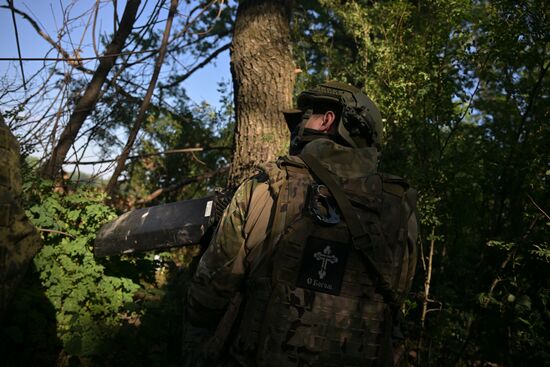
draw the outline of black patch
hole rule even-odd
[[[339,295],[346,267],[347,260],[350,250],[349,244],[336,242],[324,239],[313,237],[308,237],[302,257],[298,278],[295,286],[319,292],[335,295]]]

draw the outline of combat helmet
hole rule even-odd
[[[341,110],[335,111],[340,118],[336,122],[336,137],[341,143],[356,148],[371,146],[381,149],[383,134],[382,118],[379,110],[373,101],[359,89],[351,85],[339,82],[326,82],[315,87],[304,91],[299,95],[297,100],[298,108],[294,110],[285,112],[285,118],[290,130],[293,131],[296,126],[300,121],[304,112],[313,106],[325,104],[338,107]]]

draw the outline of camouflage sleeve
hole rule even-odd
[[[239,187],[222,217],[212,241],[200,261],[191,282],[187,295],[186,312],[188,320],[195,326],[204,327],[214,327],[222,316],[231,298],[241,289],[250,261],[250,254],[254,246],[251,242],[262,242],[265,238],[266,228],[258,220],[258,213],[265,213],[264,207],[269,204],[270,197],[267,184],[260,175],[247,181]]]

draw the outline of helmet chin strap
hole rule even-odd
[[[312,109],[308,109],[303,113],[301,122],[295,126],[294,131],[291,131],[291,138],[289,150],[289,155],[295,155],[299,154],[302,149],[304,145],[302,140],[304,132],[305,126],[307,122],[312,114]]]

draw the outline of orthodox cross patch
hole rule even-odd
[[[335,295],[339,295],[345,271],[348,256],[351,247],[347,244],[314,237],[309,237],[306,243],[302,257],[296,286],[316,291]]]

